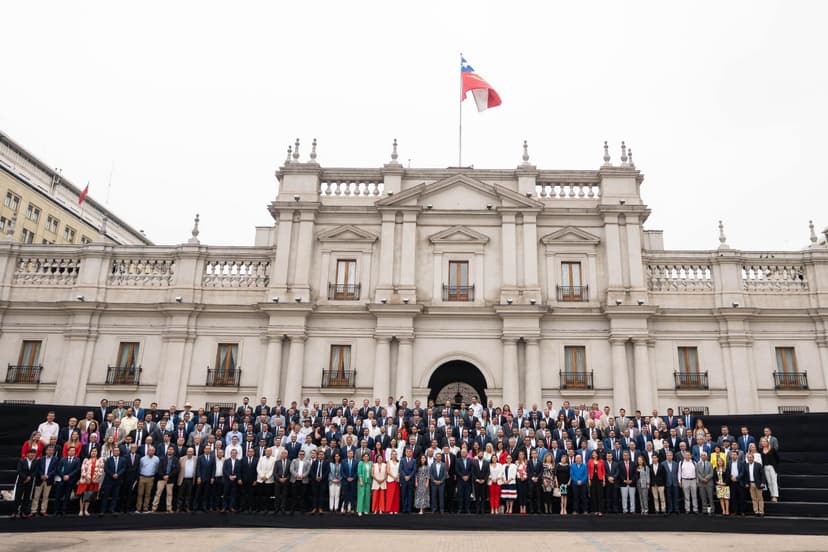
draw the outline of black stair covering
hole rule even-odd
[[[828,413],[799,414],[736,415],[728,416],[713,415],[703,417],[705,425],[715,437],[719,435],[721,425],[727,425],[732,434],[739,435],[741,426],[747,426],[751,435],[758,438],[762,433],[762,427],[769,426],[780,442],[780,465],[779,469],[780,503],[771,503],[766,492],[765,508],[768,516],[823,517],[828,519]],[[37,405],[12,405],[0,404],[0,489],[9,490],[13,487],[17,462],[24,442],[51,409],[55,411],[57,422],[63,426],[71,415],[82,419],[88,410],[94,410],[95,406]],[[0,515],[9,515],[13,509],[10,502],[0,502]],[[194,526],[198,525],[198,516],[185,516],[193,520]],[[48,526],[52,519],[44,519]]]

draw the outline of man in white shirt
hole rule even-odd
[[[684,495],[685,509],[685,513],[698,514],[697,477],[696,466],[692,459],[690,452],[684,451],[684,458],[679,467],[679,475],[681,482],[681,487]]]
[[[179,459],[179,468],[177,485],[179,489],[178,498],[178,511],[192,512],[192,498],[196,473],[196,468],[197,460],[192,447],[187,447],[186,455]]]
[[[273,456],[273,448],[266,448],[264,456],[258,459],[257,468],[257,484],[255,490],[256,495],[255,497],[256,503],[255,507],[257,511],[267,511],[271,510],[269,502],[269,498],[272,494],[274,489],[274,469],[276,462],[276,457]]]
[[[55,416],[55,411],[49,411],[45,422],[41,423],[38,427],[38,431],[40,432],[40,440],[44,445],[44,446],[49,444],[52,437],[57,438],[59,433],[59,425],[54,422]]]

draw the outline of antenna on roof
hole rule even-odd
[[[108,209],[109,205],[109,201],[112,181],[112,177],[114,170],[114,159],[111,163],[111,167],[110,170],[106,196],[105,201],[105,205]]]

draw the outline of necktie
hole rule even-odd
[[[114,462],[115,471],[117,474],[117,469],[118,459],[119,458],[115,457]]]
[[[320,461],[318,464],[317,474],[317,478],[321,478],[321,472],[322,464]]]
[[[117,443],[118,439],[118,431],[117,427],[114,431],[114,439]]]

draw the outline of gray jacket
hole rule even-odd
[[[297,476],[301,475],[302,479],[301,480],[302,484],[308,484],[309,480],[308,475],[310,470],[311,462],[308,460],[303,460],[296,458],[291,462],[290,469],[290,482],[295,483],[297,479]]]
[[[696,468],[697,484],[705,486],[713,486],[713,476],[714,472],[712,464],[709,460],[703,461],[705,462],[700,461],[696,463]]]

